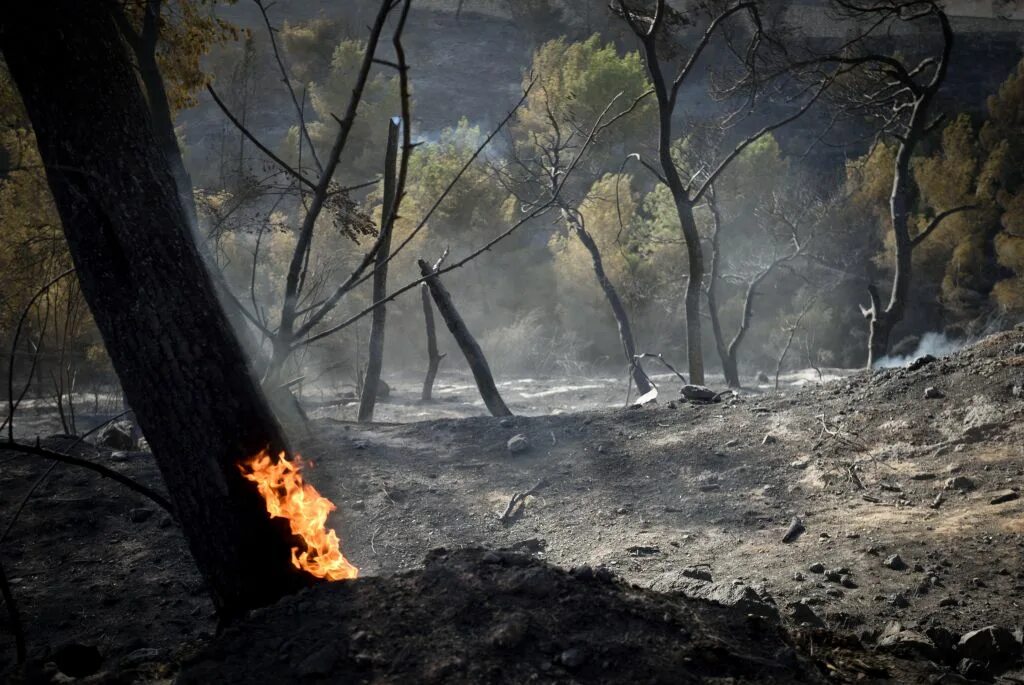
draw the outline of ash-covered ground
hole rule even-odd
[[[623,409],[624,383],[576,381],[565,406],[591,396],[594,409],[540,416],[456,418],[363,426],[346,421],[340,397],[310,408],[314,420],[295,443],[314,464],[308,479],[340,507],[334,518],[347,554],[368,579],[309,591],[216,637],[211,608],[171,519],[110,481],[60,465],[36,490],[2,548],[4,562],[21,607],[31,649],[30,669],[14,673],[11,648],[0,654],[2,672],[15,679],[50,682],[71,661],[94,658],[97,681],[167,680],[185,668],[184,682],[283,680],[394,682],[433,679],[440,682],[631,682],[628,658],[636,661],[632,680],[672,682],[715,678],[746,682],[807,680],[925,682],[1022,681],[1020,632],[1024,579],[1024,329],[994,335],[953,355],[911,368],[855,373],[819,386],[742,392],[711,404],[678,399],[678,381],[663,377],[657,405]],[[48,464],[0,453],[0,520],[7,521]],[[147,453],[89,449],[89,457],[149,483],[159,482]],[[424,409],[399,382],[380,418]],[[556,393],[524,399],[540,413],[560,409]],[[698,658],[716,640],[728,669]],[[581,609],[591,602],[606,608],[610,621]],[[437,408],[454,405],[439,386]],[[309,612],[309,636],[294,618]],[[515,411],[527,414],[526,402],[508,397]],[[784,542],[796,518],[802,533]],[[445,613],[444,598],[465,594]],[[374,613],[368,608],[386,600],[391,609]],[[471,404],[471,389],[451,391]],[[513,550],[494,555],[476,548]],[[434,622],[418,620],[438,609]]]

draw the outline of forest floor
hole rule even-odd
[[[1024,329],[987,338],[949,357],[916,367],[864,372],[782,393],[744,392],[709,405],[672,398],[666,381],[658,405],[506,419],[472,418],[364,426],[321,415],[295,443],[313,465],[307,478],[340,507],[334,518],[348,557],[367,579],[317,588],[266,610],[217,638],[210,605],[171,519],[115,484],[60,466],[36,489],[1,552],[20,605],[33,657],[21,680],[48,682],[61,663],[66,670],[101,655],[94,682],[171,679],[186,661],[181,682],[373,681],[504,682],[511,680],[605,682],[775,681],[1024,682],[1020,648],[1024,578]],[[46,465],[0,453],[0,521],[7,522]],[[145,453],[97,451],[79,446],[94,459],[149,483],[159,482],[154,464]],[[11,669],[12,649],[0,650],[0,678]],[[520,434],[531,446],[513,455],[508,442]],[[782,541],[795,517],[804,530],[794,540]],[[514,494],[533,492],[502,521]]]

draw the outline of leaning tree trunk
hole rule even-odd
[[[393,119],[389,124],[389,131],[386,146],[383,203],[381,229],[383,233],[380,247],[375,258],[372,287],[372,302],[382,302],[387,296],[388,263],[391,255],[390,249],[396,201],[397,163],[399,126]],[[383,362],[386,322],[386,306],[382,303],[374,309],[372,315],[367,364],[361,391],[358,422],[372,422],[380,384],[380,379]]]
[[[219,304],[192,235],[166,156],[161,153],[133,66],[111,15],[117,6],[99,1],[59,0],[10,4],[0,28],[0,48],[29,115],[82,289],[127,397],[153,451],[190,548],[220,614],[228,617],[272,601],[312,580],[291,565],[292,539],[281,519],[271,521],[261,497],[239,471],[238,463],[263,449],[283,451],[288,446]]]
[[[438,371],[440,363],[446,355],[439,353],[437,342],[435,319],[431,302],[430,290],[425,282],[421,287],[421,294],[425,323],[425,329],[427,341],[428,367],[423,386],[421,400],[425,402],[432,401],[432,390]]]
[[[493,416],[511,416],[512,412],[506,406],[497,388],[487,361],[479,345],[468,329],[455,307],[449,293],[436,274],[436,269],[420,258],[418,264],[438,310],[466,358],[485,404]]]
[[[607,276],[603,266],[603,261],[599,250],[595,242],[583,226],[576,224],[573,230],[591,257],[596,278],[609,304],[617,324],[620,339],[626,359],[626,363],[631,370],[633,380],[640,395],[645,395],[652,389],[649,380],[638,359],[632,330],[628,315],[614,286]]]

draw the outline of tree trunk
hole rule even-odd
[[[389,124],[389,129],[386,148],[383,203],[381,229],[385,234],[375,258],[372,289],[372,303],[380,302],[387,297],[388,260],[391,254],[390,248],[396,202],[397,160],[399,137],[399,124],[392,119]],[[382,303],[373,310],[370,331],[367,366],[361,393],[358,415],[358,422],[372,422],[380,383],[383,360],[386,323],[386,306]]]
[[[117,7],[99,2],[59,1],[10,4],[0,31],[0,48],[29,115],[80,283],[128,400],[153,451],[186,538],[218,611],[226,618],[264,604],[313,581],[291,565],[292,539],[283,520],[270,520],[261,497],[238,470],[238,462],[266,448],[275,453],[288,446],[219,304],[195,243],[166,156],[161,152],[134,68],[110,13]]]
[[[705,381],[702,342],[700,305],[704,267],[701,243],[691,205],[687,202],[677,202],[677,208],[687,249],[688,261],[688,276],[685,297],[686,331],[686,339],[689,373],[692,384],[703,385]]]
[[[479,390],[487,408],[493,416],[511,416],[512,412],[506,406],[496,386],[487,361],[481,349],[455,308],[450,295],[431,266],[421,259],[418,262],[422,275],[428,278],[426,282],[438,310],[467,360]]]
[[[424,283],[421,287],[421,294],[427,341],[428,367],[423,386],[421,399],[425,402],[432,401],[432,389],[441,361],[446,355],[439,353],[437,342],[435,321],[429,287]]]
[[[590,255],[592,260],[596,278],[609,304],[617,324],[620,339],[628,367],[631,371],[633,380],[640,395],[647,394],[652,388],[648,378],[636,356],[635,343],[628,315],[614,286],[608,278],[605,272],[601,255],[596,243],[582,225],[575,224],[572,229]]]

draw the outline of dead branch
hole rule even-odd
[[[525,501],[527,497],[534,496],[537,492],[548,484],[546,479],[542,479],[527,492],[513,494],[504,511],[498,519],[502,522],[507,522],[516,517],[521,513],[525,505]]]

